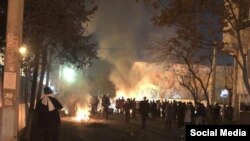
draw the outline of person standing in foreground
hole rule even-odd
[[[59,137],[58,128],[59,127],[61,123],[59,114],[59,110],[63,108],[61,104],[54,96],[53,92],[50,87],[45,87],[44,89],[44,93],[39,101],[37,101],[36,108],[35,110],[37,115],[37,121],[38,127],[42,130],[43,134],[43,141],[59,141]]]
[[[147,102],[146,97],[144,97],[144,100],[139,103],[139,114],[140,112],[142,122],[141,129],[144,129],[145,128],[146,120],[148,116],[149,110],[149,106],[150,108],[148,101]]]

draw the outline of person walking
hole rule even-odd
[[[55,98],[53,92],[50,87],[45,87],[44,89],[44,93],[41,98],[42,99],[38,100],[36,105],[35,112],[36,110],[38,129],[39,127],[42,131],[43,135],[43,141],[59,141],[59,134],[58,132],[61,122],[59,114],[59,110],[63,108],[62,104]]]

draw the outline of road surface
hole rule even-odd
[[[77,121],[73,118],[67,117],[62,117],[62,124],[60,128],[60,141],[181,141],[185,140],[184,137],[184,130],[182,129],[173,128],[169,129],[165,129],[164,124],[164,119],[160,118],[153,120],[151,119],[147,121],[146,129],[142,130],[140,128],[140,118],[138,115],[135,119],[131,119],[129,124],[125,124],[125,120],[123,116],[115,114],[110,116],[107,122],[101,117],[101,113],[87,121]],[[37,132],[33,141],[40,141],[40,136]]]

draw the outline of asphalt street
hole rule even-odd
[[[60,129],[60,140],[63,141],[178,141],[185,140],[184,135],[185,129],[178,129],[174,127],[169,129],[165,129],[164,120],[160,118],[156,119],[151,119],[147,121],[147,125],[144,130],[140,129],[140,118],[138,115],[135,119],[131,119],[129,124],[126,124],[123,115],[111,115],[108,121],[103,120],[100,114],[99,116],[92,117],[89,121],[77,121],[72,118],[66,117],[62,118],[62,125]]]

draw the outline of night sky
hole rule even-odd
[[[136,3],[135,0],[97,0],[98,9],[94,15],[92,20],[89,26],[89,32],[94,34],[94,37],[97,43],[99,48],[98,55],[102,61],[106,61],[113,66],[112,70],[113,74],[116,74],[120,76],[129,72],[132,66],[135,61],[151,61],[147,53],[145,56],[145,48],[149,47],[152,43],[155,38],[166,38],[170,37],[174,35],[174,28],[158,27],[154,26],[150,20],[153,14],[151,9],[147,6],[142,3]],[[220,64],[228,64],[232,63],[232,59],[222,55],[219,55],[218,62]]]

